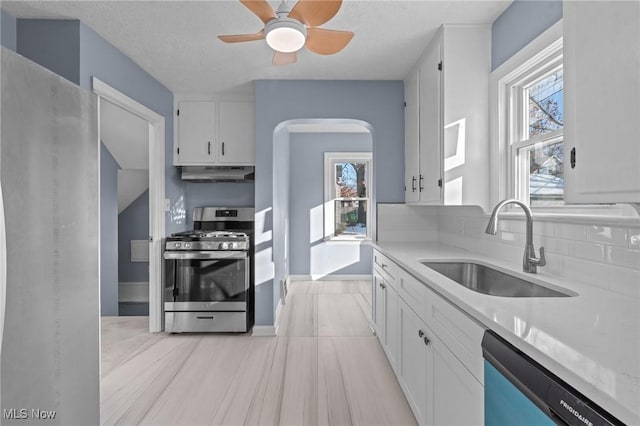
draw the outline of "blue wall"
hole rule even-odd
[[[125,55],[86,25],[80,22],[80,86],[88,89],[92,88],[90,79],[94,76],[152,110],[163,116],[165,120],[165,197],[170,199],[171,211],[166,214],[166,227],[167,233],[171,233],[186,230],[186,219],[183,212],[184,200],[184,190],[176,168],[172,165],[173,157],[173,128],[174,124],[173,103],[173,94],[164,86]]]
[[[100,269],[101,279],[100,288],[101,300],[101,316],[118,316],[118,310],[118,212],[117,179],[118,164],[104,144],[100,142],[100,236],[101,240]]]
[[[17,52],[78,85],[80,80],[80,45],[79,30],[80,22],[76,20],[17,19]]]
[[[164,86],[112,45],[90,28],[77,20],[17,19],[17,52],[88,90],[92,89],[92,76],[96,77],[140,103],[163,116],[165,120],[165,197],[170,199],[171,211],[166,214],[166,233],[178,232],[186,229],[186,219],[184,209],[184,189],[176,168],[172,166],[173,154],[173,94]]]
[[[273,282],[277,289],[277,294],[284,298],[284,292],[282,286],[283,282],[287,279],[290,273],[290,190],[291,185],[290,148],[290,135],[287,128],[283,127],[274,133],[273,144],[273,216],[273,253],[274,275]],[[278,300],[273,301],[277,304]]]
[[[494,22],[492,26],[492,70],[495,69],[528,44],[562,17],[562,0],[515,0]]]
[[[291,133],[290,138],[290,175],[297,177],[291,180],[290,195],[290,274],[295,275],[362,275],[371,273],[371,262],[372,250],[371,246],[358,243],[333,243],[323,241],[324,229],[322,218],[322,207],[324,203],[324,152],[372,152],[372,136],[367,133],[334,134],[318,133]],[[376,175],[379,169],[374,169]]]
[[[254,182],[248,182],[238,183],[226,182],[208,183],[184,182],[184,195],[187,218],[186,217],[187,229],[193,228],[192,215],[193,208],[210,206],[221,207],[252,207],[254,204]]]
[[[256,231],[256,324],[261,325],[272,325],[274,321],[274,312],[280,297],[279,288],[274,288],[273,239],[281,237],[273,233],[273,185],[274,131],[280,123],[294,119],[336,118],[361,120],[372,125],[374,166],[379,171],[375,179],[377,202],[404,203],[404,90],[403,81],[305,81],[260,80],[255,83],[256,151],[256,178],[255,189]]]
[[[1,45],[15,52],[17,48],[16,44],[17,42],[17,29],[16,27],[17,23],[15,18],[11,15],[0,9],[0,45]]]
[[[149,262],[131,262],[131,240],[147,240],[149,235],[149,191],[146,190],[132,203],[118,215],[118,282],[149,282]]]

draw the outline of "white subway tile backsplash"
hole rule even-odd
[[[547,265],[539,269],[540,275],[559,276],[580,283],[595,286],[632,297],[640,298],[640,227],[636,226],[610,224],[600,225],[572,222],[560,222],[556,219],[547,220],[534,218],[533,241],[537,255],[540,247],[545,247]],[[478,208],[446,207],[415,209],[400,205],[386,206],[378,211],[386,213],[386,220],[378,218],[378,235],[398,241],[436,241],[480,253],[499,261],[521,266],[525,243],[525,222],[522,218],[506,217],[500,219],[497,235],[488,235],[484,232],[489,216]]]
[[[546,261],[546,266],[539,268],[540,273],[547,275],[556,275],[563,276],[565,269],[565,256],[560,255],[553,253],[545,253]]]
[[[540,247],[544,247],[546,253],[551,253],[561,255],[570,255],[571,240],[563,240],[550,237],[542,236],[534,236],[534,245],[537,249]]]
[[[574,240],[583,241],[587,240],[586,234],[587,236],[586,226],[581,224],[576,224],[554,223],[554,236],[557,238]]]
[[[636,228],[632,228],[630,229],[629,230],[629,248],[631,249],[640,250],[640,229]]]
[[[640,271],[632,269],[618,267],[611,265],[609,267],[609,287],[611,291],[627,295],[636,298],[640,298]]]
[[[575,280],[578,282],[595,286],[605,289],[609,289],[608,282],[609,273],[608,269],[608,265],[584,260],[571,257],[564,257],[564,271],[563,276],[568,279]]]
[[[624,248],[613,246],[608,246],[607,260],[610,264],[634,269],[640,269],[640,251],[636,250],[632,250]]]
[[[595,242],[626,247],[628,246],[629,229],[605,226],[589,225],[587,228],[587,240]]]
[[[520,246],[524,246],[526,240],[525,235],[517,233],[509,232],[498,232],[501,242],[508,244],[516,245]]]
[[[580,259],[594,261],[594,262],[605,263],[607,259],[607,246],[600,244],[591,243],[578,241],[571,241],[570,246],[570,251],[569,256]]]

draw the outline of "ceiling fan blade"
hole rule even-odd
[[[271,20],[277,17],[275,13],[270,5],[267,0],[240,0],[240,2],[250,10],[264,22],[265,24]]]
[[[287,65],[295,63],[297,60],[297,56],[296,52],[285,53],[276,51],[274,54],[273,59],[273,65]]]
[[[309,27],[317,27],[327,22],[336,15],[341,6],[343,0],[299,0],[290,12],[288,16],[304,23]]]
[[[331,55],[339,52],[348,44],[355,34],[349,31],[341,31],[316,28],[307,28],[307,37],[305,45],[306,48],[315,53],[323,55]]]
[[[220,40],[226,43],[232,43],[252,41],[264,39],[265,35],[264,30],[261,30],[260,32],[253,34],[229,35],[223,35],[217,36]]]

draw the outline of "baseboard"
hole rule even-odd
[[[276,327],[274,326],[266,326],[254,325],[252,331],[252,336],[257,336],[259,337],[264,336],[273,337],[271,336],[276,336]]]
[[[364,275],[323,275],[325,276],[317,275],[290,275],[289,278],[290,281],[355,281],[370,280],[373,275],[368,274]]]
[[[279,301],[275,313],[275,320],[273,326],[263,326],[261,325],[253,327],[252,336],[276,336],[279,326],[280,315],[283,308],[283,304],[282,301]]]
[[[149,282],[118,282],[118,302],[149,302]]]

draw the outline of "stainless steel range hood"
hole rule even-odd
[[[184,180],[194,182],[247,182],[254,181],[254,166],[182,166],[181,179]]]

